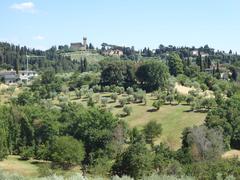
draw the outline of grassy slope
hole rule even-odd
[[[76,166],[68,170],[58,169],[50,170],[50,161],[32,160],[23,161],[25,160],[19,160],[20,156],[10,155],[5,160],[1,161],[0,162],[0,170],[6,171],[7,172],[11,174],[17,174],[25,177],[29,177],[30,179],[42,176],[47,176],[51,174],[62,175],[65,177],[69,177],[76,173],[77,173],[81,172],[79,166]],[[42,168],[39,167],[42,166]]]
[[[30,161],[22,161],[18,159],[20,157],[18,156],[8,156],[8,158],[6,160],[2,161],[0,161],[0,169],[2,169],[10,173],[16,173],[22,175],[22,176],[35,177],[39,175],[38,168],[39,167],[35,165]]]
[[[181,144],[181,134],[184,128],[193,126],[203,124],[204,120],[206,116],[206,113],[198,113],[190,111],[190,106],[184,105],[165,105],[161,107],[159,111],[155,111],[151,112],[153,109],[152,104],[154,100],[148,93],[147,98],[147,105],[139,104],[133,104],[127,105],[132,107],[133,111],[131,115],[123,118],[128,124],[129,124],[130,128],[137,127],[141,129],[147,123],[152,120],[156,120],[158,122],[162,124],[163,131],[161,137],[156,140],[156,143],[163,142],[167,143],[172,149],[176,149],[180,148]],[[118,102],[114,103],[110,102],[106,107],[111,107],[113,114],[123,114],[122,108],[118,108]],[[86,105],[86,99],[77,100],[73,100],[78,103],[83,103],[81,104]],[[103,97],[110,96],[109,93],[100,94],[100,97],[105,96]],[[76,98],[72,93],[71,100]],[[121,98],[122,96],[118,97]]]
[[[81,60],[79,59],[84,58],[86,57],[89,63],[92,63],[100,61],[104,59],[104,56],[101,55],[97,53],[85,51],[77,51],[73,52],[65,53],[66,56],[70,56],[72,60]]]
[[[184,128],[193,126],[203,124],[204,120],[206,116],[206,113],[197,113],[189,111],[191,107],[184,105],[165,105],[161,107],[159,111],[152,111],[154,112],[150,111],[153,110],[152,104],[154,100],[149,96],[148,97],[148,101],[146,107],[142,104],[131,104],[133,111],[131,115],[125,118],[126,121],[132,129],[132,127],[137,127],[141,129],[144,125],[148,123],[149,121],[154,120],[162,124],[163,131],[161,137],[156,140],[156,143],[163,142],[167,143],[171,148],[176,150],[176,149],[180,148],[181,144],[181,134]]]

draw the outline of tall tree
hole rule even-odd
[[[177,76],[179,74],[183,74],[183,63],[180,57],[177,53],[171,53],[168,57],[168,61],[169,71],[171,75]]]
[[[136,76],[138,80],[141,84],[142,88],[143,88],[149,91],[157,90],[158,88],[162,88],[162,89],[166,87],[167,81],[169,76],[169,72],[167,67],[164,63],[156,61],[147,61],[149,62],[145,62],[141,65],[139,67],[136,72]]]

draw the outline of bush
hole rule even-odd
[[[177,76],[177,82],[182,85],[185,85],[186,80],[187,82],[188,77],[185,75],[181,74]]]
[[[208,90],[208,86],[205,84],[201,84],[200,87],[202,90],[203,91],[204,91]]]
[[[119,94],[123,94],[125,90],[124,91],[124,87],[121,87],[117,86],[115,90],[115,92]]]
[[[84,148],[82,142],[79,141],[70,136],[64,136],[60,137],[57,137],[55,141],[52,142],[52,145],[50,149],[51,155],[51,160],[56,163],[61,165],[62,167],[67,168],[68,168],[73,165],[80,165],[82,161],[84,158],[85,153]]]
[[[143,142],[137,142],[135,143],[130,145],[125,152],[120,155],[115,162],[113,166],[112,171],[114,175],[120,175],[118,176],[127,175],[132,177],[135,179],[141,179],[144,175],[148,175],[152,173],[153,169],[153,156],[151,152],[146,146]]]
[[[119,99],[119,103],[121,107],[125,107],[123,106],[127,103],[127,99],[125,98],[121,98],[123,99]]]
[[[188,95],[185,100],[186,100],[187,104],[189,104],[189,105],[194,101],[194,97],[192,95]]]
[[[123,110],[124,114],[125,112],[128,117],[132,112],[132,107],[126,106],[124,106]]]
[[[24,147],[20,148],[20,156],[21,160],[29,160],[32,156],[33,158],[34,152],[34,148],[32,147]]]
[[[155,110],[159,110],[160,108],[164,103],[165,102],[161,100],[157,100],[153,102],[152,106],[155,108],[157,109]]]
[[[127,103],[131,103],[134,102],[134,97],[131,95],[130,94],[127,98]]]
[[[133,95],[134,91],[135,90],[131,87],[128,87],[126,90],[127,94],[129,95]]]
[[[193,160],[198,161],[215,159],[220,157],[224,150],[225,144],[224,146],[223,136],[222,132],[220,130],[210,129],[205,126],[198,126],[200,127],[186,128],[183,132],[183,138],[182,144],[184,149],[185,147],[190,154]]]
[[[102,88],[103,92],[110,92],[110,86],[103,86]]]
[[[184,101],[185,100],[185,96],[179,93],[176,93],[175,98],[175,99],[179,105],[182,101]]]
[[[174,100],[174,96],[173,95],[169,95],[165,97],[167,98],[165,100],[171,104],[172,104],[172,103]]]
[[[119,96],[115,93],[114,93],[112,95],[111,93],[111,98],[115,103],[116,101],[118,97]]]
[[[93,97],[89,97],[87,103],[87,105],[93,107],[95,103],[93,99]]]
[[[144,102],[144,101],[146,97],[146,92],[140,89],[138,89],[137,92],[136,91],[133,95],[134,97],[134,101],[140,103]]]
[[[82,91],[77,89],[75,89],[75,93],[76,97],[80,99],[82,96]]]
[[[92,87],[93,91],[96,93],[100,92],[101,90],[101,86],[97,85],[96,85]]]
[[[153,147],[154,143],[154,138],[158,137],[162,132],[162,128],[161,124],[160,124],[155,121],[151,121],[149,122],[144,126],[143,130],[144,136],[145,134],[146,141],[147,143],[152,145]]]
[[[106,106],[108,102],[108,98],[104,97],[101,98],[101,103],[103,107],[107,107]]]

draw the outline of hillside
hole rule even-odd
[[[75,60],[79,61],[78,60],[86,58],[87,59],[89,63],[95,63],[100,61],[104,59],[104,56],[103,56],[96,52],[92,51],[73,51],[75,52],[61,53],[63,56],[70,56],[71,60]]]

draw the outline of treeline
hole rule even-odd
[[[66,72],[75,71],[79,69],[80,63],[77,61],[73,61],[68,57],[63,56],[58,53],[56,47],[53,47],[48,50],[44,51],[34,49],[30,49],[26,47],[27,46],[22,47],[7,43],[0,43],[0,68],[2,69],[6,69],[11,70],[9,69],[22,70],[26,70],[27,66],[27,62],[26,55],[30,56],[29,57],[29,69],[41,71],[46,69],[46,68],[54,70],[56,72]],[[31,57],[31,56],[35,56],[35,57]]]

